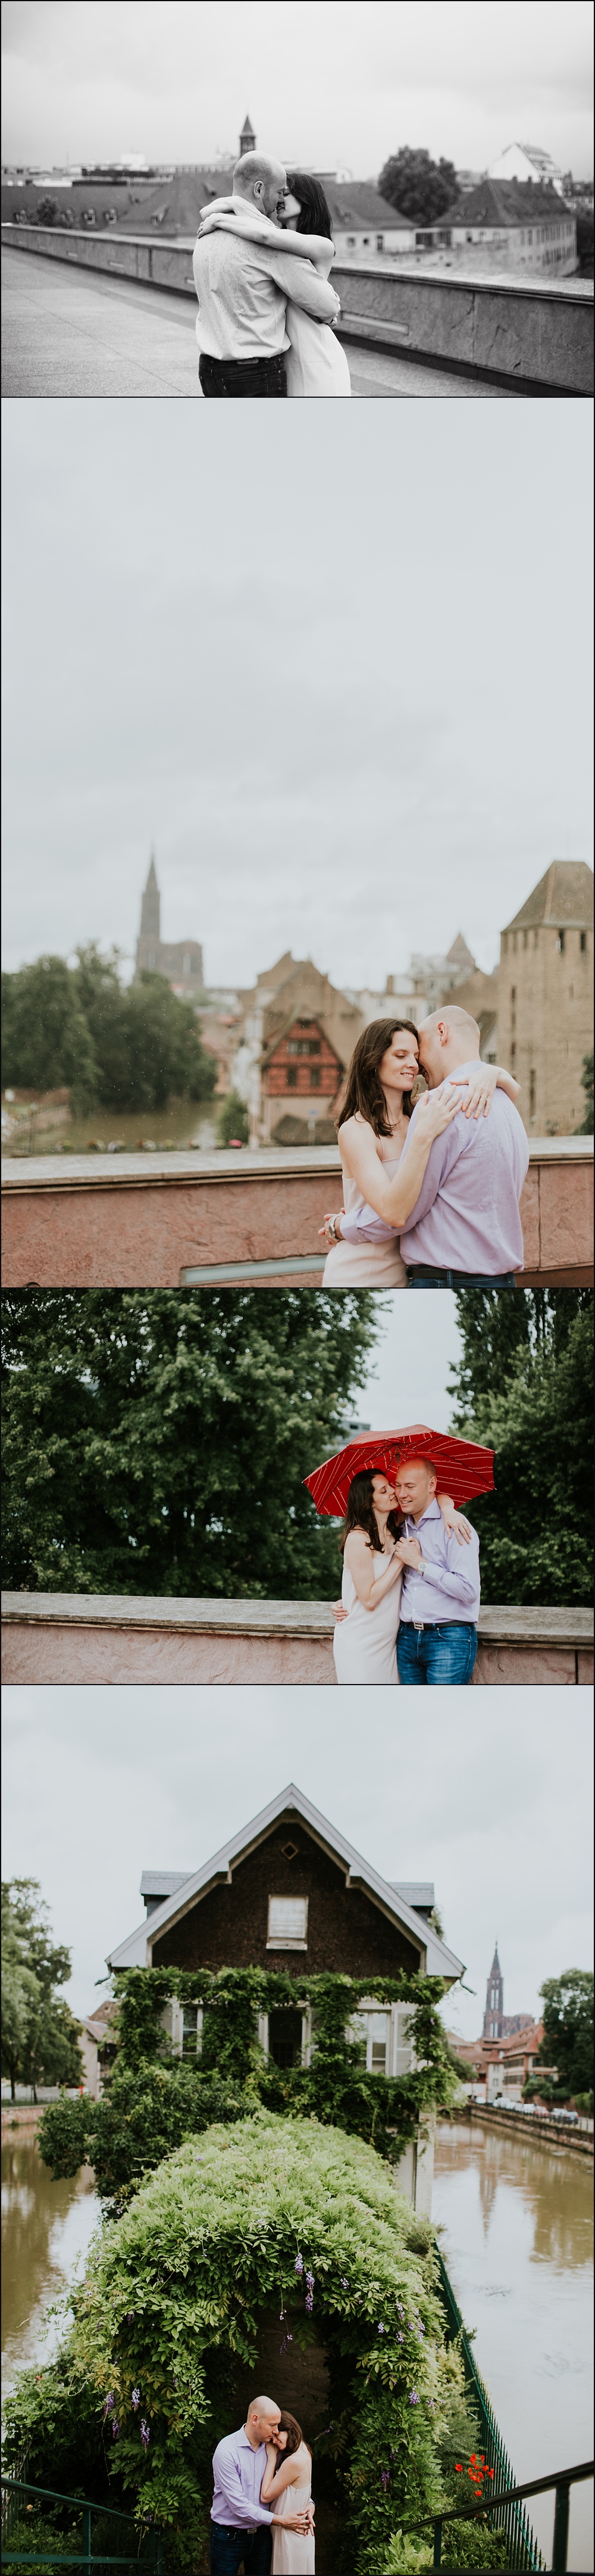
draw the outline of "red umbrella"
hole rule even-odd
[[[317,1510],[321,1515],[340,1516],[346,1512],[349,1488],[355,1475],[363,1470],[382,1471],[391,1479],[401,1464],[416,1456],[430,1458],[439,1471],[440,1490],[449,1493],[458,1507],[494,1487],[494,1453],[485,1447],[445,1434],[438,1434],[427,1426],[417,1424],[392,1432],[360,1435],[303,1480],[313,1496]]]

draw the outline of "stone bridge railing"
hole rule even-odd
[[[19,1593],[5,1596],[2,1604],[3,1678],[7,1684],[36,1686],[103,1685],[134,1686],[335,1686],[331,1605],[281,1601],[240,1601]],[[478,1654],[473,1679],[476,1685],[587,1686],[593,1677],[593,1616],[589,1610],[486,1606],[480,1610]]]
[[[341,338],[389,350],[436,368],[478,377],[527,394],[589,395],[593,387],[593,284],[587,279],[487,277],[433,271],[379,260],[370,265],[335,262],[332,277],[341,301]],[[117,228],[83,230],[2,223],[2,243],[9,248],[157,286],[195,298],[191,242],[117,233]]]
[[[317,1234],[327,1211],[341,1204],[341,1175],[335,1146],[255,1151],[56,1154],[5,1159],[2,1172],[3,1228],[3,1277],[4,1285],[152,1287],[261,1281],[272,1286],[320,1284],[326,1254]],[[527,1285],[586,1285],[593,1280],[593,1140],[585,1137],[539,1139],[531,1144],[529,1169],[521,1203],[525,1266],[520,1278]]]

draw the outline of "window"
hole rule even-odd
[[[528,945],[528,934],[527,930],[523,930],[523,949],[526,950]]]
[[[513,985],[510,990],[510,996],[511,1004],[514,1005],[516,1004],[517,992],[517,988]]]
[[[275,2064],[282,2069],[301,2064],[302,2058],[302,2013],[288,2009],[271,2012],[269,2019],[268,2054]]]
[[[381,233],[376,236],[376,249],[378,253],[383,253],[385,245],[384,240],[384,235]]]
[[[535,1070],[531,1068],[530,1075],[530,1117],[534,1118],[536,1110],[536,1077]]]
[[[296,1064],[287,1066],[287,1088],[293,1088],[297,1087],[298,1077],[298,1069]]]
[[[410,2011],[394,2008],[387,2011],[377,2011],[370,2007],[358,2012],[348,2027],[347,2038],[365,2045],[367,2073],[397,2077],[410,2070],[412,2060],[411,2041],[409,2031]]]
[[[308,1899],[300,1897],[280,1897],[270,1896],[268,1902],[268,1929],[267,1948],[280,1949],[306,1949],[307,1943]]]
[[[580,949],[581,953],[585,953],[587,949],[587,935],[585,931],[580,931]]]
[[[310,1068],[310,1090],[316,1090],[320,1088],[321,1076],[321,1068],[311,1063]]]
[[[561,929],[558,934],[558,940],[557,944],[559,953],[563,954],[565,950],[565,933],[563,929]]]
[[[511,1067],[516,1060],[516,1042],[513,1040],[510,1046],[510,1055]]]

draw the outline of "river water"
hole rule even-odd
[[[473,2125],[439,2126],[433,2213],[451,2280],[467,2327],[476,2328],[474,2348],[516,2476],[546,2474],[591,2456],[592,2168],[563,2150],[551,2152],[521,2137],[499,2133]],[[2,2146],[2,2384],[10,2381],[18,2364],[48,2359],[61,2327],[48,2313],[83,2260],[100,2211],[88,2168],[73,2181],[53,2183],[37,2152],[34,2131],[9,2134]],[[592,2487],[575,2489],[571,2510],[569,2566],[574,2571],[592,2571]],[[550,2564],[554,2507],[546,2498],[531,2507],[533,2529]]]
[[[48,2317],[48,2311],[71,2281],[79,2262],[83,2262],[100,2212],[92,2173],[85,2167],[74,2180],[54,2183],[38,2155],[34,2128],[2,2135],[2,2386],[3,2394],[20,2364],[34,2365],[51,2357],[61,2330],[61,2320]]]
[[[449,2274],[467,2328],[475,2328],[474,2351],[517,2479],[548,2474],[592,2457],[592,2277],[593,2267],[592,2166],[562,2149],[556,2152],[516,2134],[509,2134],[474,2124],[438,2128],[432,2214]],[[587,2484],[572,2491],[568,2565],[574,2571],[593,2570],[593,2487]],[[528,2513],[547,2564],[551,2564],[553,2501],[530,2499]]]

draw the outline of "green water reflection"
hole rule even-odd
[[[218,1103],[203,1104],[185,1101],[160,1111],[135,1112],[95,1111],[88,1116],[70,1119],[64,1128],[42,1129],[39,1123],[21,1114],[17,1128],[8,1136],[4,1149],[11,1157],[60,1151],[83,1152],[93,1145],[106,1149],[116,1143],[130,1151],[151,1143],[162,1149],[170,1145],[180,1149],[194,1145],[207,1152],[217,1146]]]
[[[87,2167],[73,2180],[54,2183],[38,2154],[34,2132],[19,2133],[2,2140],[2,2383],[5,2388],[18,2365],[48,2359],[61,2330],[58,2321],[47,2324],[48,2310],[71,2281],[79,2258],[84,2258],[99,2213],[92,2172]]]
[[[475,2329],[474,2354],[489,2391],[516,2476],[538,2477],[592,2456],[592,2273],[593,2265],[592,2166],[562,2151],[551,2152],[523,2138],[472,2125],[439,2128],[432,2212],[453,2286],[467,2326]],[[575,2571],[592,2570],[592,2486],[575,2489],[571,2510],[569,2566]],[[531,2519],[545,2557],[550,2562],[553,2508],[546,2500],[532,2503]]]

